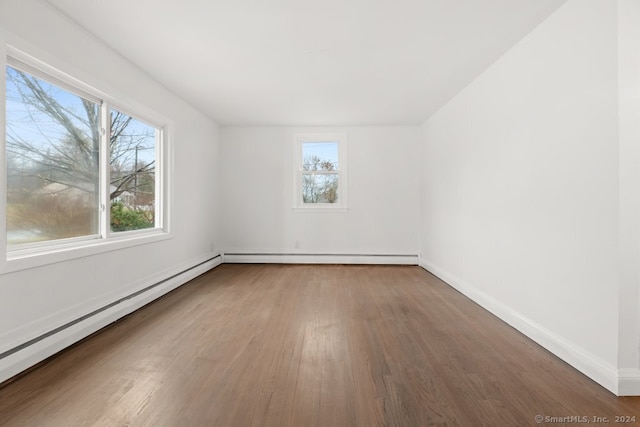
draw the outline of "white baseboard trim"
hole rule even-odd
[[[373,264],[406,265],[418,265],[419,258],[417,254],[325,254],[303,253],[224,253],[224,263],[271,263],[294,264]]]
[[[422,259],[419,265],[493,314],[584,374],[592,379],[614,394],[619,395],[625,395],[619,387],[618,374],[617,369],[591,353],[525,317],[506,305],[435,265]],[[626,384],[630,387],[634,384],[640,385],[640,376],[634,377]]]
[[[132,291],[130,295],[103,306],[107,308],[88,313],[87,317],[83,317],[78,321],[70,322],[55,329],[50,333],[28,340],[22,345],[0,354],[0,383],[5,381],[108,325],[129,314],[202,274],[214,268],[222,263],[222,256],[213,254],[190,261],[189,265],[182,264],[171,269],[165,270],[162,279],[156,273],[146,281],[137,282],[136,291]]]
[[[640,396],[640,369],[620,369],[618,372],[618,389],[617,396]]]

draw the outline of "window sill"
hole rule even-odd
[[[171,239],[172,235],[161,230],[155,230],[137,233],[104,239],[95,239],[77,242],[54,245],[43,247],[6,251],[6,259],[0,267],[0,274],[8,273],[65,261],[128,248]]]
[[[348,212],[348,208],[344,206],[322,206],[304,207],[298,206],[291,209],[295,212],[318,213],[344,213]]]

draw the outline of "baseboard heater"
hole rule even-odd
[[[384,264],[415,265],[419,265],[419,256],[416,254],[361,254],[339,253],[291,253],[249,252],[230,252],[224,254],[224,263],[296,263],[319,264]]]
[[[99,308],[40,335],[6,351],[0,353],[0,360],[12,355],[58,333],[90,318],[113,307],[147,292],[179,276],[217,259],[221,259],[221,255],[217,255],[208,259],[146,287],[114,301]]]

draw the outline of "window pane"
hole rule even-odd
[[[303,173],[302,178],[302,195],[304,203],[338,203],[338,174],[311,174]]]
[[[116,110],[112,110],[110,115],[111,119],[110,164],[110,192],[111,210],[110,225],[113,232],[144,229],[154,227],[155,223],[156,177],[155,171],[156,161],[156,142],[159,138],[160,130]]]
[[[333,171],[338,170],[338,142],[304,142],[302,145],[303,170],[312,171],[316,170],[329,171]]]
[[[93,235],[98,234],[99,220],[98,214],[99,162],[99,105],[71,93],[45,81],[8,66],[6,70],[6,138],[7,176],[7,243],[11,245]]]

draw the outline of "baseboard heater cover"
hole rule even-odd
[[[298,263],[321,264],[325,263],[330,264],[389,264],[412,265],[418,265],[420,257],[416,254],[364,254],[342,253],[288,253],[258,252],[230,252],[224,254],[224,263]]]
[[[203,265],[222,258],[222,255],[217,255],[184,270],[174,274],[164,279],[103,306],[91,312],[79,317],[60,326],[44,333],[19,345],[0,353],[0,360],[4,359],[39,342],[44,340],[103,312],[120,304],[136,297],[162,285],[171,280]]]

